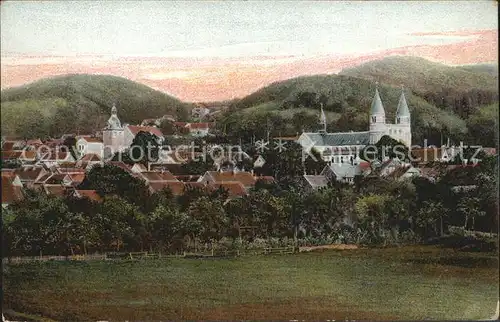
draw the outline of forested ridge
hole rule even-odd
[[[102,129],[109,117],[112,105],[116,103],[121,123],[138,124],[144,119],[158,117],[168,114],[172,115],[180,120],[187,120],[192,105],[181,101],[173,97],[144,85],[117,76],[102,75],[74,74],[44,79],[23,86],[2,90],[1,97],[2,135],[18,136],[24,138],[36,138],[59,137],[63,134],[70,133],[89,134]]]

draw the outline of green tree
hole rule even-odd
[[[144,182],[139,179],[132,176],[131,174],[120,168],[106,163],[104,166],[94,166],[86,175],[84,180],[79,187],[80,189],[95,190],[101,197],[113,195],[117,195],[122,197],[126,200],[146,210],[146,203],[148,202],[149,194],[148,190]]]
[[[161,132],[165,135],[174,135],[179,134],[175,125],[172,121],[168,120],[163,120],[160,124],[159,128]]]
[[[425,201],[420,207],[415,220],[417,226],[425,231],[425,235],[429,236],[429,230],[432,229],[435,236],[439,235],[443,235],[443,220],[447,215],[448,211],[441,202],[435,201]],[[438,231],[438,226],[440,228]]]
[[[469,229],[474,230],[475,224],[475,219],[485,216],[485,211],[483,211],[480,203],[480,199],[477,197],[468,196],[464,195],[461,199],[457,205],[457,210],[459,214],[461,214],[464,220],[464,224],[463,228],[465,229],[469,228],[468,224],[470,220],[472,220],[472,224]]]
[[[73,158],[78,161],[79,155],[76,145],[77,141],[75,137],[73,136],[67,136],[63,142],[63,146],[65,146],[68,150]]]
[[[129,151],[129,155],[132,160],[137,163],[141,163],[145,165],[158,161],[160,148],[160,143],[159,138],[155,135],[148,132],[140,131],[134,138],[131,144]]]

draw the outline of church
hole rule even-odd
[[[321,107],[320,125],[323,127],[319,132],[305,132],[301,134],[297,141],[305,151],[309,152],[313,147],[321,154],[324,161],[335,164],[350,163],[358,163],[360,159],[358,154],[365,146],[377,143],[383,135],[387,135],[405,144],[407,147],[411,147],[411,120],[410,113],[403,90],[400,96],[394,123],[386,123],[385,110],[377,87],[371,106],[369,124],[369,130],[362,132],[349,132],[327,133],[326,128],[327,123],[325,113]]]
[[[117,109],[115,105],[113,105],[110,118],[108,119],[106,127],[102,130],[102,138],[104,151],[103,154],[105,159],[112,157],[117,152],[121,152],[130,147],[136,135],[140,132],[148,132],[155,135],[159,140],[160,146],[163,142],[164,136],[159,128],[152,126],[139,126],[124,124],[122,125],[117,115]]]

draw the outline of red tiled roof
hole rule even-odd
[[[252,173],[248,172],[231,172],[233,171],[226,172],[211,171],[207,172],[209,173],[216,183],[221,183],[235,181],[241,182],[245,187],[254,185],[256,180]]]
[[[204,189],[206,188],[206,184],[202,182],[185,182],[184,184],[186,189]]]
[[[228,191],[229,197],[236,197],[243,196],[247,194],[245,188],[241,182],[223,182],[225,183],[221,183],[209,184],[208,187],[215,189],[213,190],[217,189],[222,188]]]
[[[81,157],[79,161],[86,162],[91,162],[95,161],[96,162],[100,162],[101,160],[101,159],[98,155],[93,153],[88,153],[90,154],[85,154],[85,155]]]
[[[66,176],[66,174],[53,174],[44,182],[47,184],[62,184],[64,179]]]
[[[20,168],[15,170],[15,173],[19,176],[20,180],[25,181],[33,181],[45,170],[41,167],[34,167],[30,168]]]
[[[131,132],[133,135],[137,135],[140,132],[148,132],[157,136],[158,137],[163,137],[163,135],[159,128],[150,126],[137,126],[129,125],[128,128]]]
[[[32,161],[36,159],[36,152],[34,151],[20,150],[14,150],[16,151],[10,150],[12,151],[1,151],[2,155],[2,160],[12,160],[16,159],[23,160],[32,160]]]
[[[108,164],[118,167],[119,167],[128,172],[132,171],[131,170],[131,167],[124,163],[125,162],[119,161],[110,161]]]
[[[100,195],[94,190],[75,190],[75,193],[81,198],[87,198],[93,201],[100,202],[102,199]]]
[[[180,181],[187,182],[196,182],[200,177],[200,175],[176,175],[175,178]]]
[[[82,173],[82,174],[86,172],[86,170],[82,168],[63,167],[62,167],[57,167],[56,170],[56,172],[63,174],[77,174]]]
[[[62,197],[64,196],[66,192],[66,188],[63,186],[59,184],[44,184],[43,187],[46,193],[50,195],[54,195],[57,196]]]
[[[256,181],[262,181],[267,183],[271,183],[275,181],[275,180],[273,176],[257,176],[259,177],[255,177]]]
[[[168,188],[171,190],[173,195],[182,195],[184,191],[184,184],[183,182],[175,181],[158,181],[154,182],[150,182],[149,184],[149,188],[152,193]]]
[[[484,151],[486,155],[487,155],[491,156],[496,155],[496,148],[484,147],[482,147],[482,151]]]
[[[212,127],[213,125],[213,123],[189,123],[185,126],[191,129],[207,129]]]
[[[362,171],[367,170],[371,168],[371,166],[370,162],[364,161],[360,161],[362,162],[359,162],[358,166]]]
[[[168,171],[173,174],[180,174],[183,172],[182,165],[178,164],[154,164],[150,166],[150,169],[153,171],[159,171],[163,170]]]
[[[70,179],[73,183],[78,183],[78,184],[82,182],[85,178],[85,173],[73,173],[68,175]]]
[[[70,154],[69,152],[57,151],[50,151],[42,156],[40,159],[43,161],[63,161],[72,156]]]
[[[26,141],[26,145],[30,145],[34,146],[43,145],[43,142],[39,139],[31,139]]]
[[[1,148],[2,148],[2,151],[9,151],[13,150],[15,143],[16,142],[4,142]]]
[[[185,122],[174,122],[174,125],[178,127],[187,127],[185,126],[189,123]]]
[[[152,181],[178,181],[171,173],[167,171],[163,172],[151,171],[148,171],[144,172],[139,172],[138,176],[149,182]]]
[[[44,174],[36,180],[36,183],[43,183],[53,175],[52,173],[46,173]]]

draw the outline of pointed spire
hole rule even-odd
[[[376,82],[376,88],[374,98],[373,98],[371,107],[371,111],[370,111],[372,115],[384,115],[385,117],[385,111],[379,94],[378,87],[378,82]]]
[[[321,103],[320,121],[320,126],[321,124],[323,128],[321,130],[326,133],[326,127],[327,123],[326,116],[323,109],[323,103]]]
[[[396,116],[399,117],[410,117],[410,113],[409,110],[404,93],[404,88],[402,84],[402,91],[399,100],[397,108]]]

